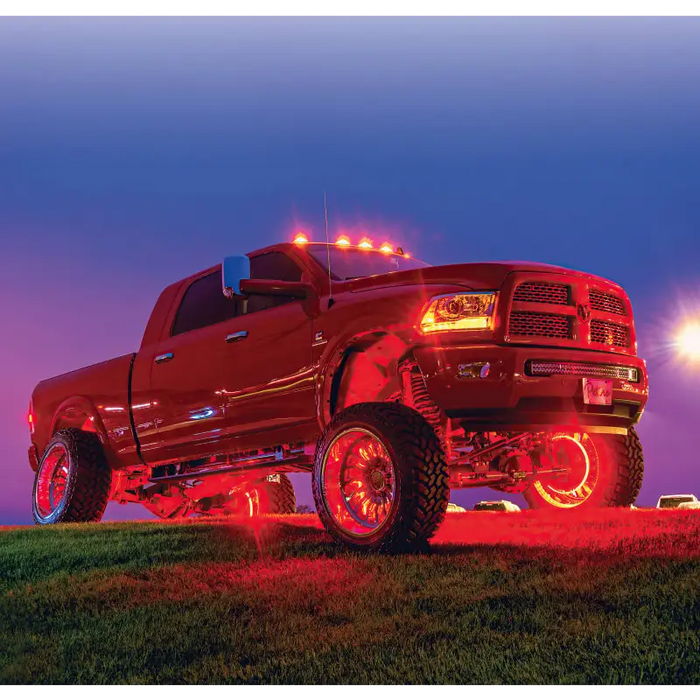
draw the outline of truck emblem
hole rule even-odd
[[[583,322],[587,322],[590,318],[591,314],[591,307],[587,304],[578,304],[577,309],[577,315],[579,319]]]

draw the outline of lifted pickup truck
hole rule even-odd
[[[638,356],[630,301],[620,286],[596,276],[542,264],[519,262],[454,264],[432,267],[388,246],[376,250],[365,240],[355,247],[342,237],[334,244],[310,243],[301,235],[294,242],[275,245],[197,273],[166,288],[154,307],[139,351],[39,383],[32,396],[29,417],[32,443],[28,457],[36,472],[32,510],[37,523],[100,520],[108,500],[139,502],[160,517],[294,512],[296,499],[287,472],[311,471],[315,502],[322,522],[334,537],[356,548],[394,550],[424,546],[443,518],[451,489],[488,485],[504,493],[523,492],[531,508],[566,509],[632,505],[640,489],[643,470],[642,448],[634,429],[649,395],[645,364]]]

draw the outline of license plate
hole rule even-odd
[[[593,405],[612,405],[613,381],[606,379],[601,379],[583,378],[583,398],[584,404]]]

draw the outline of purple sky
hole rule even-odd
[[[0,410],[0,523],[29,522],[32,474],[26,462],[28,398],[41,378],[136,349],[151,307],[162,286],[222,259],[287,237],[298,222],[318,235],[322,230],[322,190],[328,191],[332,227],[359,225],[393,230],[395,240],[430,263],[527,258],[582,269],[620,281],[631,295],[637,318],[641,355],[649,360],[653,395],[639,429],[646,451],[647,475],[640,502],[652,505],[661,492],[700,491],[699,466],[694,442],[700,394],[700,369],[679,365],[665,348],[682,314],[700,298],[700,91],[700,21],[693,19],[410,19],[402,20],[210,19],[1,19],[0,24],[0,308],[2,387]],[[466,504],[486,494],[462,492],[453,499]],[[307,480],[301,477],[300,502],[311,503]]]

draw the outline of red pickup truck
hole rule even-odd
[[[647,368],[638,356],[630,300],[619,285],[589,274],[536,263],[502,262],[430,266],[386,245],[378,249],[365,240],[354,246],[342,236],[335,244],[313,243],[299,235],[294,241],[265,248],[197,273],[166,288],[156,302],[139,351],[39,383],[30,404],[30,464],[36,470],[32,510],[37,523],[100,520],[108,500],[139,502],[156,515],[294,513],[295,497],[287,472],[311,471],[315,503],[323,524],[336,539],[360,549],[400,550],[424,546],[443,518],[451,489],[488,485],[502,492],[522,492],[531,507],[561,509],[631,505],[639,493],[643,471],[642,447],[633,427],[641,417],[648,395]]]

